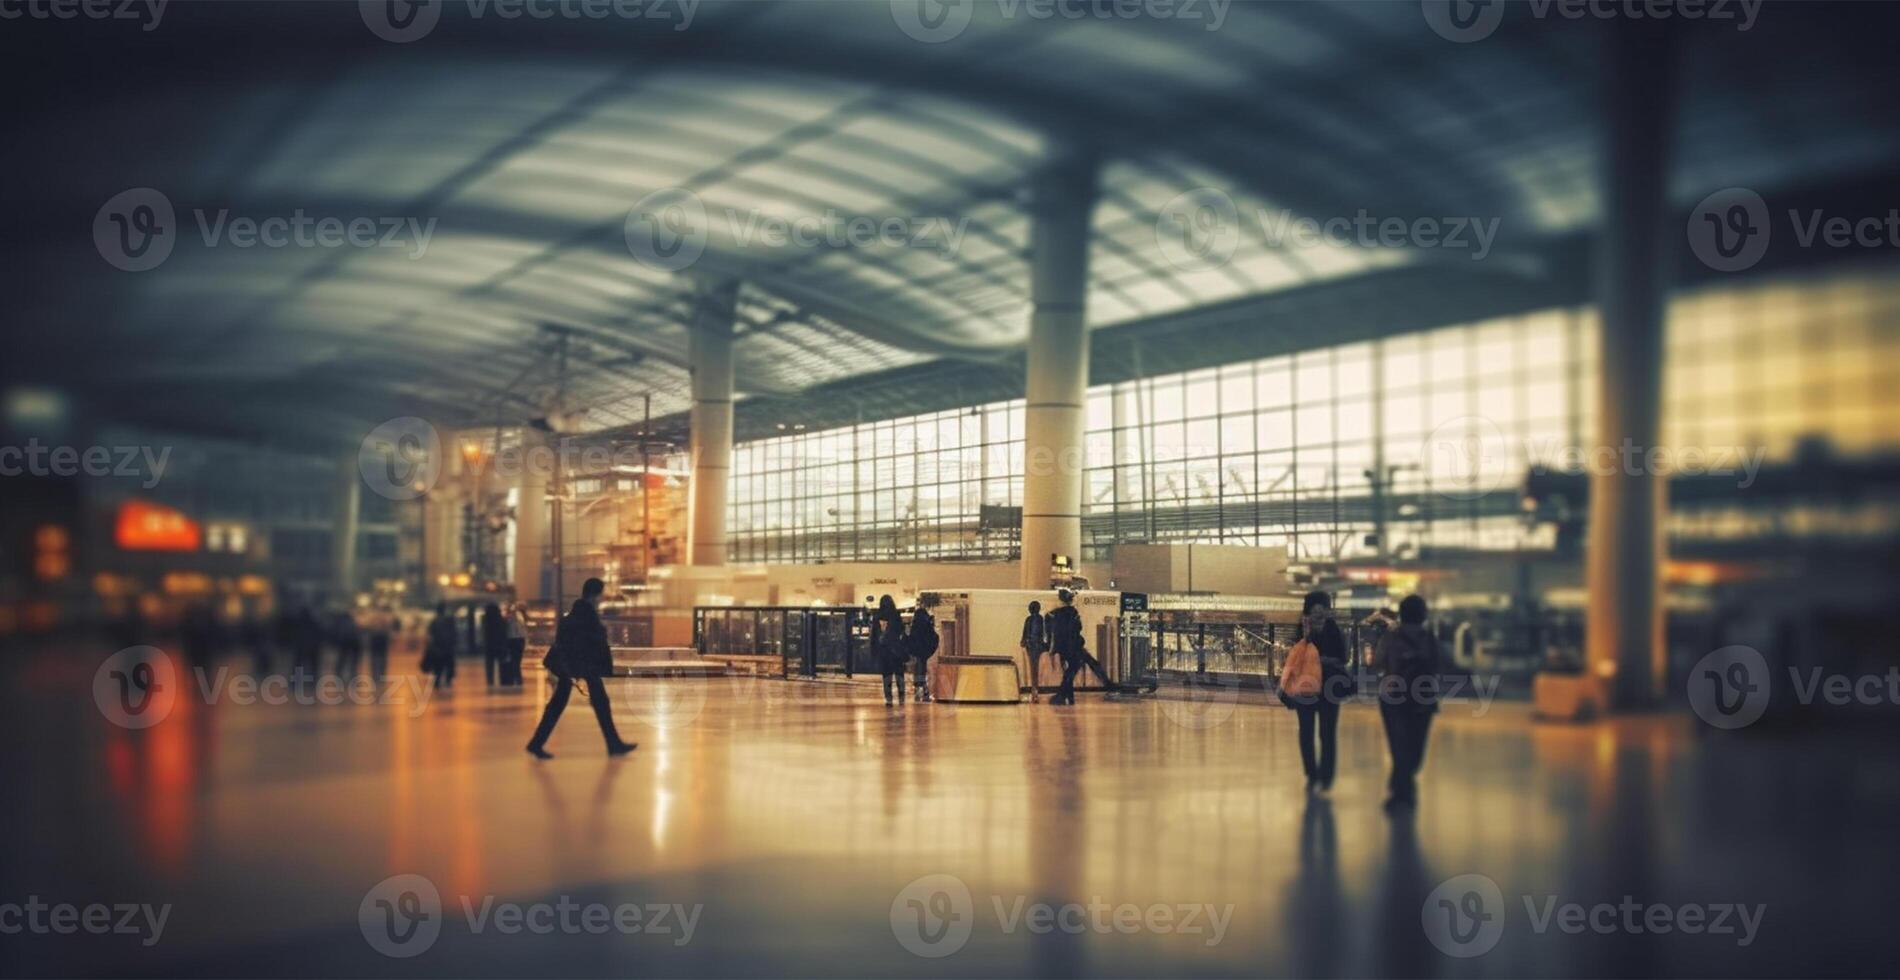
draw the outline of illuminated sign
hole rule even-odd
[[[206,525],[204,538],[206,551],[242,554],[247,550],[248,540],[248,530],[244,525],[229,523],[214,523]]]
[[[202,534],[199,525],[175,509],[142,501],[130,500],[120,506],[115,527],[115,542],[120,549],[130,551],[159,551],[180,552],[197,551],[201,548]]]
[[[61,581],[71,570],[70,535],[63,526],[48,524],[38,528],[34,535],[34,547],[35,553],[34,566],[36,578],[44,582]]]

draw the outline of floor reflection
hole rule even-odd
[[[1341,940],[1348,913],[1341,892],[1337,830],[1330,799],[1317,795],[1308,795],[1300,824],[1297,873],[1287,898],[1287,935],[1292,970],[1299,975],[1318,978],[1340,976],[1346,950]]]
[[[884,705],[875,686],[710,679],[615,681],[610,688],[633,756],[608,760],[588,723],[558,730],[545,764],[522,753],[540,696],[463,684],[420,705],[245,705],[189,699],[165,722],[141,732],[112,727],[91,703],[89,669],[18,661],[0,692],[0,755],[16,789],[0,851],[1,901],[164,902],[176,909],[160,944],[58,935],[10,936],[0,960],[4,975],[451,975],[1360,976],[1753,975],[1900,972],[1885,942],[1900,764],[1879,742],[1850,735],[1712,737],[1671,716],[1582,726],[1534,725],[1520,706],[1439,719],[1415,818],[1391,821],[1380,810],[1385,751],[1375,711],[1350,706],[1340,721],[1341,777],[1330,799],[1304,793],[1291,714],[1257,699],[1193,712],[1161,702],[1055,706]],[[498,936],[462,922],[461,900],[558,901],[562,896],[705,906],[697,940],[683,947],[627,935]],[[1617,902],[1627,895],[1658,903],[1767,902],[1761,933],[1749,948],[1708,934],[1568,934],[1532,928],[1526,902]],[[369,888],[395,874],[425,875],[443,894],[443,937],[415,959],[386,960],[365,943],[356,914]],[[1471,959],[1445,955],[1422,928],[1425,898],[1444,879],[1482,874],[1502,890],[1507,928],[1494,949]],[[948,874],[968,889],[973,933],[951,956],[915,956],[895,935],[890,906],[908,882]],[[1189,906],[1231,910],[1224,935],[1153,927],[1142,917]],[[1030,928],[1014,908],[1107,908],[1050,929]]]

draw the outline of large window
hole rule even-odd
[[[800,433],[743,444],[735,449],[728,536],[733,559],[760,561],[934,557],[1008,557],[1013,546],[1009,535],[982,534],[978,525],[983,506],[1021,506],[1023,405],[1018,401],[811,433]]]
[[[1562,465],[1588,446],[1598,373],[1593,310],[1563,309],[1091,388],[1088,396],[1084,518],[1085,554],[1094,558],[1113,542],[1178,540],[1284,546],[1297,560],[1412,553],[1427,547],[1504,549],[1547,547],[1519,516],[1516,487],[1532,464]],[[1804,439],[1820,438],[1842,453],[1866,453],[1900,446],[1900,401],[1892,398],[1900,356],[1900,276],[1858,271],[1691,292],[1672,302],[1667,339],[1663,445],[1786,460]],[[1013,402],[748,443],[736,450],[730,535],[736,559],[765,561],[1011,556],[1014,539],[979,527],[983,505],[1021,505],[1022,402]]]

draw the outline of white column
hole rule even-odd
[[[521,477],[517,486],[517,503],[515,513],[515,537],[512,576],[517,598],[522,601],[536,601],[542,599],[542,586],[547,547],[547,489],[552,463],[552,456],[541,431],[524,427],[520,432],[521,448]]]
[[[1609,89],[1602,228],[1598,244],[1598,299],[1600,312],[1596,420],[1596,445],[1619,451],[1626,442],[1645,455],[1660,443],[1664,319],[1672,251],[1666,245],[1682,232],[1666,228],[1670,89],[1665,32],[1623,26],[1612,40],[1612,56],[1604,62]],[[1667,476],[1640,465],[1628,473],[1601,468],[1591,476],[1587,574],[1586,648],[1589,665],[1614,707],[1630,707],[1653,701],[1662,690],[1667,667],[1658,569],[1665,556],[1662,535]]]
[[[726,283],[703,290],[698,297],[689,336],[692,399],[690,418],[691,494],[689,504],[689,552],[692,566],[724,566],[727,553],[726,530],[728,487],[732,459],[734,375],[733,332],[738,283]]]
[[[445,573],[452,575],[464,569],[460,539],[462,494],[456,481],[445,476],[424,497],[424,572],[427,589],[439,589],[439,577]]]
[[[358,588],[356,570],[356,546],[360,531],[360,496],[361,478],[357,454],[351,453],[338,458],[335,486],[336,490],[333,542],[333,556],[334,588],[338,591],[346,605],[353,603]]]
[[[1089,372],[1089,343],[1086,319],[1087,270],[1091,214],[1095,196],[1096,174],[1093,161],[1070,159],[1038,175],[1032,190],[1031,281],[1033,306],[1027,355],[1021,582],[1023,588],[1047,588],[1051,556],[1063,555],[1080,562],[1086,390]]]
[[[1129,409],[1139,394],[1139,388],[1123,387],[1121,391],[1111,391],[1112,450],[1114,457],[1113,491],[1115,502],[1115,539],[1120,540],[1123,533],[1123,513],[1135,502],[1137,485],[1134,481],[1135,471],[1127,465],[1139,460],[1139,430],[1132,430]]]

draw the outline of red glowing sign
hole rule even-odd
[[[163,551],[182,552],[200,550],[202,543],[202,532],[200,526],[175,509],[155,504],[133,500],[121,504],[116,523],[115,540],[119,548],[130,551]]]

